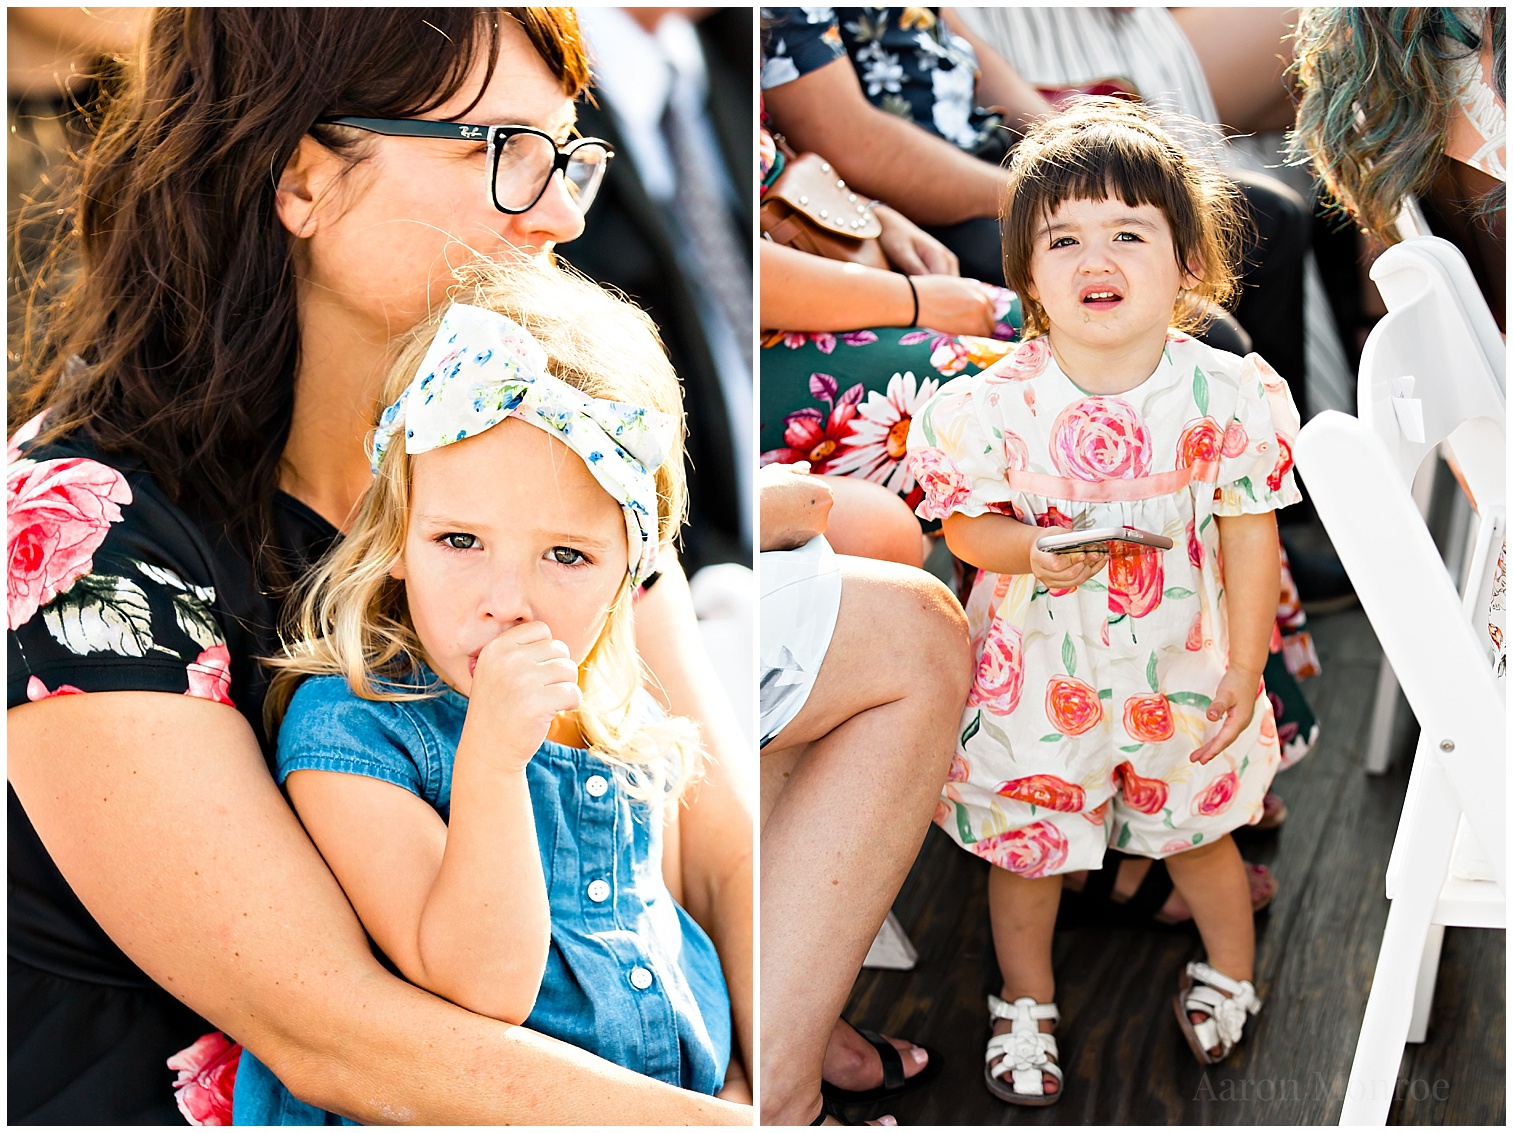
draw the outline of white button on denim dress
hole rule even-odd
[[[630,799],[608,765],[588,751],[545,742],[526,769],[551,911],[551,947],[537,1002],[525,1026],[599,1055],[618,1065],[687,1089],[714,1094],[723,1083],[730,1050],[730,1004],[717,954],[707,935],[671,897],[661,876],[662,809]],[[280,783],[295,769],[323,769],[363,775],[396,784],[424,798],[445,818],[449,811],[452,765],[469,702],[453,690],[423,701],[377,702],[358,699],[340,677],[313,677],[300,685],[279,733],[277,777]],[[244,1051],[235,1084],[234,1117],[237,1124],[345,1124],[350,1122],[295,1099],[260,1061]],[[435,681],[430,670],[422,670],[421,680]]]

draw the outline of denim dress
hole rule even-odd
[[[617,1065],[686,1089],[713,1095],[723,1084],[731,1042],[730,1003],[717,954],[709,937],[673,899],[662,878],[662,807],[629,798],[622,774],[588,751],[546,741],[526,769],[551,913],[551,947],[535,1006],[523,1026],[594,1053]],[[297,691],[279,733],[276,777],[280,783],[294,770],[318,769],[368,776],[398,785],[426,799],[445,819],[449,814],[452,768],[469,701],[451,688],[423,701],[371,702],[354,695],[343,677],[308,678]],[[296,1099],[258,1059],[244,1050],[234,1087],[235,1124],[353,1124]],[[435,674],[422,667],[421,679],[437,684]]]

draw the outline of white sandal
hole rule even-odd
[[[1226,1058],[1241,1038],[1247,1017],[1261,1012],[1262,1004],[1251,981],[1235,981],[1205,963],[1190,961],[1174,1004],[1178,1019],[1190,1047],[1200,1063],[1215,1064]],[[1194,1024],[1189,1012],[1203,1012],[1208,1017]],[[1220,1051],[1217,1055],[1209,1053],[1216,1048]]]
[[[1013,1020],[1012,1030],[991,1036],[986,1047],[985,1083],[990,1091],[1003,1101],[1026,1106],[1047,1106],[1061,1099],[1063,1074],[1057,1062],[1058,1050],[1055,1036],[1038,1030],[1038,1021],[1048,1019],[1054,1023],[1059,1021],[1059,1010],[1054,1003],[1039,1004],[1030,997],[1021,997],[1011,1005],[991,994],[987,999],[991,1019]],[[1051,1074],[1059,1085],[1055,1094],[1045,1094],[1044,1074]],[[1000,1080],[1011,1074],[1011,1087]]]

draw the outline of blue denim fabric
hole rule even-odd
[[[723,1083],[730,1052],[730,1003],[717,955],[707,935],[672,898],[661,877],[662,808],[629,799],[614,769],[589,752],[547,741],[526,769],[551,911],[551,946],[541,988],[526,1027],[597,1054],[613,1063],[686,1089],[713,1095]],[[356,698],[342,677],[308,678],[298,689],[278,736],[277,776],[280,783],[295,769],[334,770],[377,778],[413,791],[448,816],[453,759],[469,701],[449,688],[429,700],[379,703]],[[249,1052],[243,1052],[234,1097],[235,1124],[349,1124],[346,1120],[299,1101]]]

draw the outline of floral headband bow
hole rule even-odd
[[[481,308],[454,303],[448,310],[415,377],[398,399],[384,410],[373,439],[372,463],[375,475],[396,430],[403,427],[406,453],[416,455],[481,433],[512,416],[541,428],[576,452],[599,484],[622,506],[626,520],[631,583],[638,586],[653,571],[658,540],[655,471],[666,459],[676,423],[670,415],[651,409],[591,397],[549,373],[547,353],[528,331],[504,315]]]

